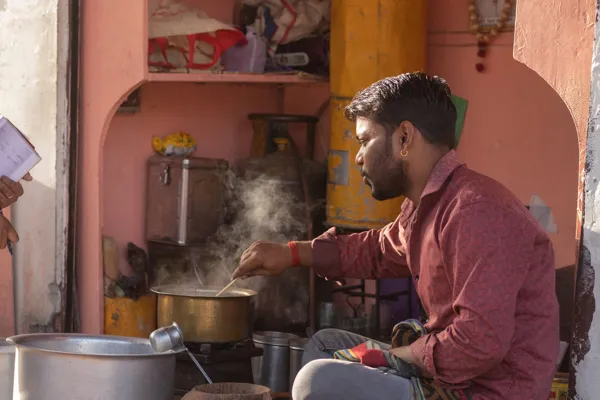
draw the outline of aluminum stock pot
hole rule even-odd
[[[10,337],[6,340],[16,346],[13,398],[23,400],[67,399],[72,400],[141,400],[172,400],[174,390],[175,362],[176,352],[156,353],[152,348],[148,339],[122,337],[105,335],[59,334],[24,334]]]
[[[7,342],[6,339],[1,338],[0,341],[0,399],[12,399],[13,393],[14,366],[15,356],[15,346],[12,344]]]
[[[233,343],[242,341],[250,337],[252,323],[251,300],[257,293],[248,289],[229,289],[218,297],[215,296],[223,287],[202,287],[171,284],[154,287],[150,289],[158,295],[157,312],[157,326],[168,326],[175,320],[181,329],[185,342],[208,343]]]

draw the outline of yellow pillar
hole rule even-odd
[[[330,63],[331,99],[331,116],[330,149],[328,159],[327,218],[328,225],[353,229],[368,229],[380,227],[395,219],[399,212],[403,198],[379,202],[372,199],[369,187],[364,184],[354,160],[360,146],[354,137],[354,125],[344,119],[343,110],[357,91],[383,78],[407,72],[424,71],[426,66],[426,0],[332,0],[331,17],[331,59]]]

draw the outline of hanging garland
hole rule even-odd
[[[487,33],[482,32],[479,15],[476,4],[476,0],[469,0],[469,7],[468,5],[469,14],[470,32],[476,36],[478,47],[477,56],[482,60],[475,65],[476,69],[480,73],[485,71],[485,66],[483,63],[483,59],[486,57],[489,45],[491,39],[496,37],[505,26],[508,19],[513,2],[513,0],[505,0],[499,17],[494,27]]]

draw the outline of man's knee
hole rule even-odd
[[[328,346],[333,345],[336,340],[340,335],[344,333],[344,331],[338,329],[328,328],[327,329],[323,329],[316,332],[314,334],[309,341],[309,344],[312,344],[314,346]]]
[[[292,399],[297,400],[319,400],[342,399],[350,400],[381,399],[389,399],[391,393],[395,399],[411,399],[411,385],[409,380],[368,367],[359,363],[330,359],[319,359],[310,362],[301,369],[295,379],[292,391]]]
[[[331,384],[340,378],[340,368],[343,367],[340,361],[329,359],[319,359],[310,362],[301,369],[295,379],[292,391],[292,398],[295,400],[315,400],[335,398],[336,392],[336,384]]]
[[[316,332],[311,338],[305,346],[303,358],[303,366],[314,360],[324,358],[322,353],[327,351],[327,348],[332,346],[339,335],[341,331],[336,329],[324,329]]]

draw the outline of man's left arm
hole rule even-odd
[[[503,209],[498,205],[485,202],[480,202],[463,206],[451,215],[441,234],[442,258],[453,293],[453,308],[457,315],[452,324],[443,331],[426,335],[415,342],[408,348],[399,349],[397,355],[418,366],[427,374],[446,384],[461,384],[481,375],[502,361],[509,350],[515,327],[515,312],[517,295],[527,275],[537,230],[529,219],[514,209]]]

